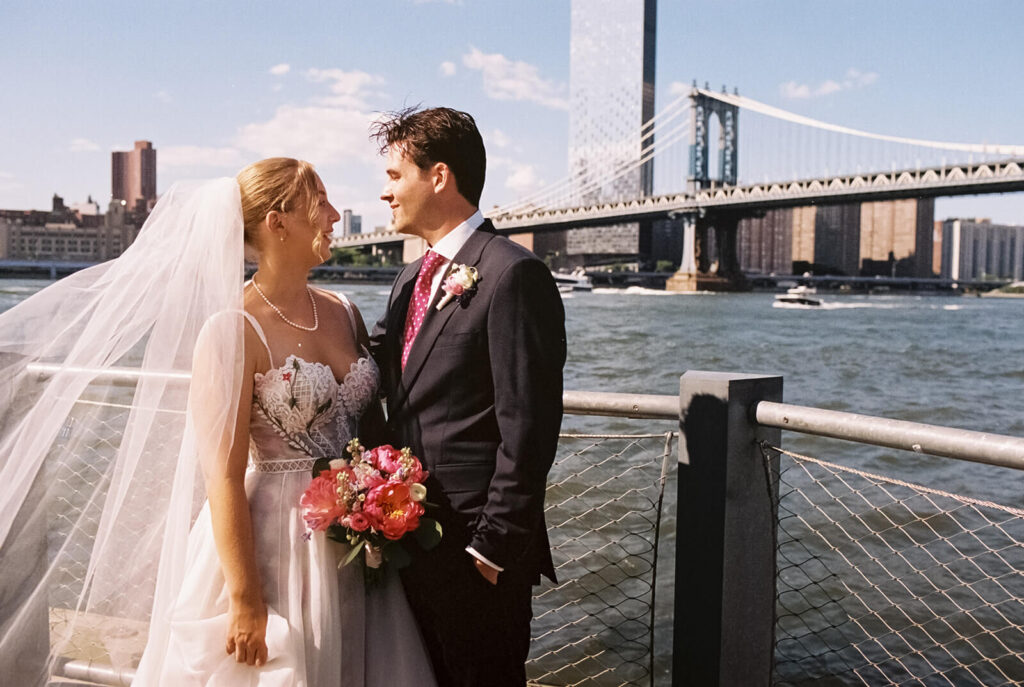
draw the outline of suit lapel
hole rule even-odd
[[[435,310],[444,293],[440,287],[431,302],[420,330],[414,342],[401,378],[399,397],[404,397],[405,393],[413,384],[444,326],[447,322],[460,308],[455,301],[450,302],[440,311]],[[486,245],[496,237],[489,219],[478,230],[473,233],[452,261],[452,265],[459,264],[477,266]],[[482,273],[480,279],[487,278]]]

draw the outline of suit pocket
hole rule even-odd
[[[490,462],[476,462],[472,463],[444,464],[435,466],[433,474],[441,484],[446,493],[462,493],[472,491],[486,491],[489,486],[494,470],[494,464]]]
[[[435,349],[463,347],[472,346],[478,340],[479,336],[478,332],[471,331],[467,332],[456,332],[448,333],[442,332],[436,341],[435,345]]]
[[[487,492],[494,470],[494,464],[490,462],[446,464],[436,466],[432,474],[441,485],[442,489],[456,511],[464,513],[474,513],[480,509],[486,501]]]

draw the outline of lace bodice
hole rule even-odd
[[[289,355],[281,366],[256,374],[250,426],[250,458],[256,471],[270,472],[312,469],[314,459],[341,457],[347,444],[357,431],[358,421],[371,402],[376,400],[380,379],[379,370],[370,356],[358,358],[341,381],[337,381],[331,368],[323,363],[309,362],[296,355]]]

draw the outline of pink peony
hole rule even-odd
[[[336,471],[326,470],[314,479],[300,498],[300,505],[304,508],[303,517],[308,527],[315,531],[323,531],[333,524],[345,514],[346,510],[343,504],[339,502],[336,487]]]
[[[353,512],[343,517],[341,523],[345,526],[357,532],[362,532],[370,528],[371,524],[369,520],[363,512]]]
[[[364,460],[366,460],[385,473],[394,473],[400,466],[401,452],[390,445],[383,445],[363,454]]]
[[[419,517],[424,511],[423,506],[412,500],[410,489],[403,483],[388,483],[370,490],[367,496],[363,510],[375,528],[383,534],[387,539],[394,540],[400,539],[405,533],[416,529],[419,523]]]

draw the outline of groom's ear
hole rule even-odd
[[[445,162],[437,162],[431,167],[430,172],[435,192],[437,193],[442,191],[455,183],[450,167]]]

